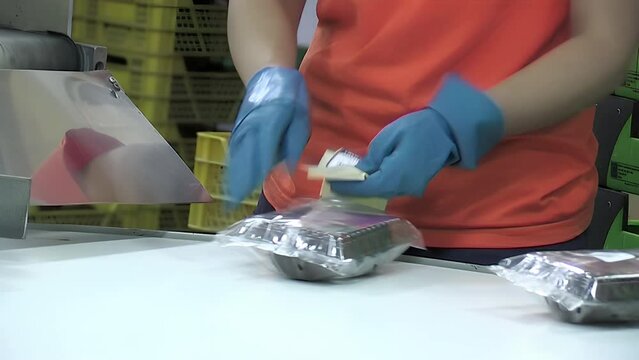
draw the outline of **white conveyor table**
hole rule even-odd
[[[0,239],[0,360],[149,359],[492,359],[639,359],[639,327],[630,325],[608,326],[580,326],[561,323],[550,315],[543,300],[520,289],[493,275],[428,265],[396,262],[382,268],[377,275],[335,284],[307,283],[284,279],[264,264],[263,260],[246,248],[224,248],[207,241],[210,237],[195,234],[52,228],[42,227],[30,230],[27,240]]]

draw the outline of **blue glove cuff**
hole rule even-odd
[[[453,134],[454,140],[458,149],[460,159],[457,165],[471,169],[475,168],[482,157],[492,149],[504,137],[504,122],[502,112],[493,101],[484,93],[455,75],[449,75],[445,81],[443,86],[429,107],[439,113],[447,122]]]
[[[308,97],[305,82],[301,73],[296,69],[280,67],[267,67],[260,70],[252,76],[247,85],[245,95],[239,110],[236,123],[234,128],[237,128],[250,112],[260,105],[277,102],[297,104],[297,105],[306,106],[308,102]]]

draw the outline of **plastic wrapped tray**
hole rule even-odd
[[[639,321],[639,250],[613,251],[604,251],[583,250],[575,251],[537,252],[505,259],[491,269],[498,275],[530,291],[545,297],[551,311],[564,321],[580,323]]]
[[[392,261],[400,255],[412,244],[421,244],[421,234],[413,225],[406,221],[380,212],[374,209],[337,199],[323,199],[294,207],[287,211],[249,217],[218,233],[218,240],[226,245],[255,247],[269,255],[273,264],[282,274],[293,279],[313,281],[330,280],[357,277],[374,271],[378,266]]]

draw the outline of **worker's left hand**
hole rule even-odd
[[[484,154],[500,141],[503,135],[503,118],[500,110],[488,96],[457,77],[449,77],[434,100],[428,108],[405,115],[383,128],[370,144],[368,153],[356,166],[369,175],[366,180],[359,182],[331,181],[331,189],[336,193],[350,196],[391,198],[397,196],[408,196],[421,197],[431,179],[445,166],[454,164],[467,168],[474,168]]]
[[[437,172],[448,164],[456,162],[459,158],[459,152],[455,143],[452,139],[452,132],[444,119],[438,113],[431,109],[427,109],[409,114],[395,121],[384,128],[373,140],[370,145],[368,154],[356,165],[359,169],[369,174],[368,178],[362,182],[332,182],[331,187],[334,192],[346,195],[366,197],[381,197],[388,198],[405,195],[416,196],[422,195],[428,183]]]

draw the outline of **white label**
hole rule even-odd
[[[607,263],[616,262],[633,259],[636,257],[631,254],[623,252],[595,252],[590,254],[592,256]]]
[[[333,156],[328,162],[326,166],[328,167],[347,166],[355,166],[360,161],[359,157],[355,154],[345,150],[340,150],[333,155]]]
[[[354,166],[359,162],[359,157],[355,154],[345,150],[341,149],[336,152],[332,151],[326,151],[317,167],[308,167],[307,171],[307,175],[309,179],[333,181],[364,181],[368,175]]]
[[[367,174],[355,167],[349,166],[339,166],[337,167],[328,167],[324,168],[320,167],[309,167],[307,170],[307,174],[309,179],[324,179],[330,181],[361,181],[366,180]]]

